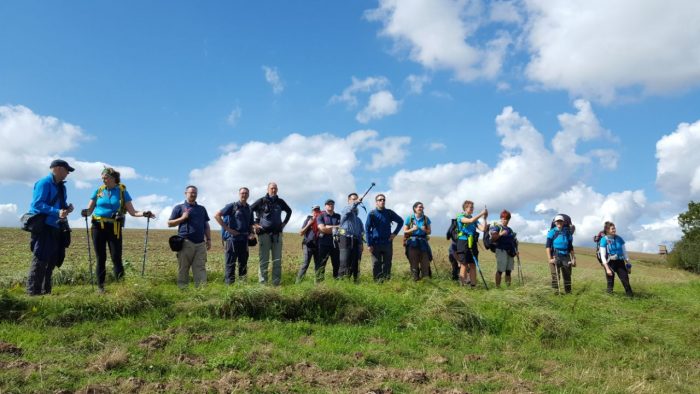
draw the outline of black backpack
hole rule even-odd
[[[564,223],[563,228],[567,229],[569,230],[569,234],[572,235],[575,233],[575,227],[572,223],[571,217],[569,215],[559,213],[559,214],[555,215],[555,219],[557,215],[558,216],[562,216],[564,219]],[[550,230],[551,229],[556,227],[555,221],[553,218],[550,226]]]
[[[457,242],[459,229],[458,228],[457,221],[455,218],[451,219],[451,223],[446,233],[446,239],[455,242]]]
[[[484,233],[483,243],[485,248],[491,251],[491,252],[495,253],[496,249],[496,242],[492,242],[490,234],[490,225],[486,223],[486,230]]]
[[[599,264],[603,265],[603,258],[600,253],[600,244],[599,246],[600,241],[605,235],[603,231],[600,231],[598,234],[593,237],[593,241],[595,244],[596,257],[599,263]],[[607,246],[606,249],[607,251]]]

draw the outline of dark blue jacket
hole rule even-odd
[[[375,209],[370,211],[365,222],[365,232],[367,236],[367,245],[370,246],[387,244],[391,243],[390,236],[391,234],[396,235],[400,232],[403,224],[402,218],[391,209],[385,209],[381,210]],[[391,226],[392,222],[398,225],[392,233]]]

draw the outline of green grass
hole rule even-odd
[[[547,287],[549,278],[542,245],[523,245],[521,252],[526,284],[504,289],[466,290],[449,281],[444,240],[432,239],[438,271],[437,278],[416,283],[410,282],[406,260],[396,244],[394,280],[380,285],[371,282],[369,256],[363,255],[360,284],[329,280],[316,287],[309,276],[301,285],[293,285],[300,256],[299,237],[285,234],[283,287],[278,288],[256,285],[257,261],[255,250],[251,255],[248,282],[228,287],[223,285],[221,245],[215,245],[208,260],[209,284],[201,289],[179,290],[175,284],[175,258],[167,249],[167,231],[151,232],[146,277],[140,277],[143,231],[125,230],[125,260],[129,262],[125,282],[109,282],[106,295],[97,295],[90,287],[85,239],[77,231],[65,265],[57,272],[54,295],[28,298],[23,287],[30,258],[26,233],[0,228],[0,392],[52,392],[58,390],[108,392],[389,392],[635,392],[695,392],[700,378],[700,282],[695,275],[667,268],[657,256],[636,254],[631,283],[638,296],[630,300],[620,294],[606,295],[603,274],[590,250],[578,250],[579,263],[574,272],[574,295],[557,296]],[[493,288],[494,256],[489,252],[482,252],[481,264],[489,284]]]

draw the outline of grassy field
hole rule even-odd
[[[450,281],[445,239],[432,239],[437,269],[436,279],[412,283],[407,263],[397,239],[393,279],[385,284],[373,284],[368,254],[363,255],[360,284],[331,280],[315,287],[310,276],[300,285],[293,284],[300,257],[300,237],[285,233],[283,286],[276,288],[257,285],[257,249],[251,254],[248,282],[224,286],[222,244],[215,242],[208,261],[209,283],[205,288],[180,291],[175,285],[176,259],[167,247],[168,231],[151,231],[145,278],[140,277],[144,230],[125,230],[124,258],[128,267],[125,282],[108,282],[106,295],[99,295],[90,287],[85,232],[76,228],[65,265],[55,273],[53,295],[27,298],[24,287],[30,259],[27,234],[13,228],[0,230],[0,393],[11,392],[358,392],[451,392],[696,393],[700,376],[700,282],[698,276],[667,268],[656,255],[633,254],[632,284],[637,296],[629,300],[617,282],[617,295],[606,295],[604,275],[591,250],[578,249],[579,264],[574,270],[572,295],[556,296],[551,289],[542,245],[520,245],[525,284],[505,289],[471,290],[459,287]],[[495,263],[492,252],[481,252],[483,272],[492,288]]]

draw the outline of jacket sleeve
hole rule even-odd
[[[283,221],[283,225],[287,224],[291,218],[292,210],[288,205],[283,199],[280,199],[279,202],[281,207],[284,212],[286,212],[286,216],[284,220]]]
[[[262,202],[262,198],[260,198],[253,203],[250,208],[251,208],[251,219],[254,221],[252,222],[258,224],[260,221],[260,216],[259,212]]]
[[[370,235],[372,230],[371,228],[372,218],[372,213],[375,211],[371,210],[368,214],[365,221],[364,227],[364,231],[367,243],[367,246],[371,246],[370,247],[374,245],[373,239]]]
[[[49,202],[49,197],[51,193],[51,184],[48,182],[44,182],[40,181],[35,184],[33,192],[33,196],[31,206],[32,210],[42,214],[50,215],[51,214],[58,215],[60,210],[48,204]],[[61,201],[62,205],[63,205],[64,201]]]
[[[392,216],[392,221],[397,224],[397,225],[393,232],[394,235],[398,235],[402,228],[404,223],[401,217],[396,213],[392,210],[391,212]]]

